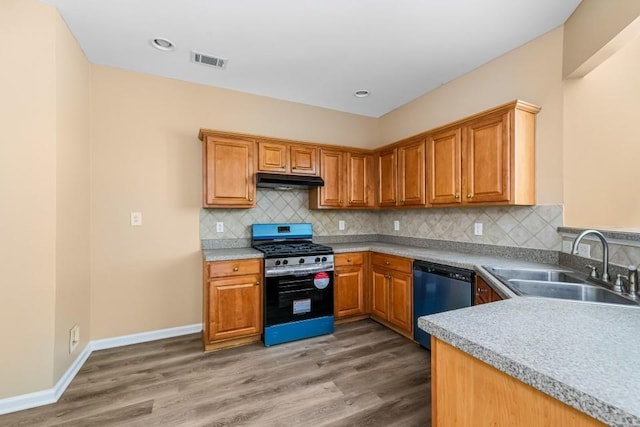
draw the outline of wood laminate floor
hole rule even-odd
[[[335,334],[265,348],[257,344],[209,353],[202,353],[200,334],[94,352],[57,403],[11,414],[0,416],[0,426],[265,426],[430,426],[430,353],[405,338],[370,320],[336,326]]]

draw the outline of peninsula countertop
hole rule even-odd
[[[637,365],[640,360],[640,308],[615,305],[529,297],[517,297],[512,299],[421,317],[418,322],[419,327],[441,340],[580,411],[610,425],[629,426],[640,426],[640,370]]]

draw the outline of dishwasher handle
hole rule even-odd
[[[473,271],[455,267],[432,263],[427,262],[415,261],[414,264],[414,270],[417,270],[436,275],[446,277],[452,279],[470,283],[474,283],[475,274]]]

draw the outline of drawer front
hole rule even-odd
[[[363,265],[364,254],[360,252],[355,253],[348,253],[338,254],[334,255],[334,263],[336,267],[344,266],[357,265]]]
[[[236,276],[250,274],[261,274],[262,259],[251,259],[249,260],[222,261],[208,262],[208,274],[209,278]]]
[[[385,268],[407,273],[412,273],[412,263],[413,263],[411,259],[377,253],[373,253],[372,258],[372,264],[380,266]]]

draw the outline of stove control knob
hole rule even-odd
[[[275,260],[275,265],[278,266],[282,263],[280,262],[282,261],[278,260],[276,262]]]
[[[284,265],[287,265],[288,263],[288,259],[287,261],[286,259],[282,261],[283,266]]]
[[[302,264],[305,262],[304,258],[300,258],[299,263]]]
[[[316,264],[317,263],[321,261],[320,257],[316,257],[315,260]]]
[[[327,257],[322,257],[322,262],[326,262],[327,261]]]

